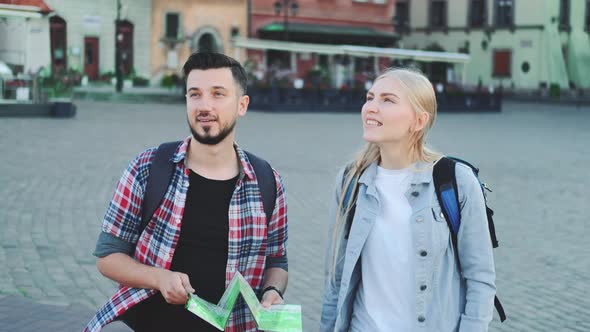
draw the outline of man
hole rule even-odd
[[[149,149],[140,154],[129,166],[120,180],[103,222],[95,254],[98,258],[97,267],[102,274],[120,284],[119,290],[88,324],[85,331],[97,331],[113,320],[121,319],[138,331],[217,331],[215,328],[184,308],[189,291],[212,303],[217,303],[234,275],[239,271],[262,298],[263,307],[282,303],[282,296],[287,284],[287,212],[283,185],[277,172],[272,170],[276,184],[276,198],[271,219],[266,220],[256,173],[247,154],[234,143],[235,127],[238,118],[246,114],[249,101],[246,91],[246,72],[236,60],[221,54],[209,53],[195,53],[190,56],[183,68],[186,79],[187,120],[192,134],[181,143],[173,156],[174,172],[164,199],[142,233],[139,228],[147,177],[157,149]],[[227,324],[226,331],[256,331],[256,324],[244,301],[240,299],[236,304]]]

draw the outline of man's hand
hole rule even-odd
[[[185,304],[188,300],[188,296],[187,292],[194,293],[195,291],[190,284],[188,275],[183,273],[166,270],[161,270],[158,280],[158,289],[168,304]]]
[[[270,289],[263,294],[262,301],[261,305],[265,308],[269,308],[271,305],[282,304],[284,303],[278,292],[272,289]]]

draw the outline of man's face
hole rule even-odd
[[[215,145],[229,137],[233,142],[234,130],[238,117],[245,115],[250,97],[241,94],[229,68],[217,68],[219,69],[192,70],[187,77],[187,120],[193,136],[200,144]]]

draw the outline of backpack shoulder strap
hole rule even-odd
[[[460,226],[461,221],[460,208],[455,170],[456,162],[449,158],[443,157],[434,165],[433,176],[435,191],[444,216],[451,233],[452,240],[455,251],[457,254],[457,236]]]
[[[459,261],[458,250],[457,236],[461,222],[460,207],[458,196],[458,190],[456,178],[455,167],[457,162],[463,163],[471,168],[476,176],[479,170],[470,164],[459,159],[443,157],[435,164],[433,172],[433,178],[435,187],[435,191],[445,219],[450,230],[453,246],[459,269],[461,271],[460,259]],[[486,204],[486,208],[488,216],[488,224],[491,234],[493,247],[497,247],[497,242],[491,218],[493,212]],[[501,322],[506,321],[506,315],[503,307],[497,296],[494,297],[494,305],[499,315]]]
[[[255,172],[261,194],[265,214],[267,219],[268,224],[272,218],[272,215],[275,208],[276,200],[276,180],[272,168],[268,162],[260,158],[255,155],[245,151],[246,154]]]
[[[142,212],[142,216],[140,228],[140,235],[147,226],[153,215],[160,205],[163,199],[170,182],[174,169],[175,164],[170,161],[182,141],[162,143],[157,150],[153,161],[150,167],[143,199]]]
[[[348,239],[352,225],[356,208],[356,200],[358,193],[358,179],[353,179],[349,184],[347,188],[344,188],[345,183],[348,176],[353,167],[352,163],[346,166],[343,173],[342,184],[342,190],[345,190],[344,195],[343,203],[342,205],[344,210],[347,205],[349,201],[352,199],[354,203],[351,207],[346,219],[344,238]],[[344,211],[341,212],[344,213]]]

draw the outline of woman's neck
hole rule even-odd
[[[409,167],[414,162],[412,159],[408,150],[405,146],[399,145],[388,145],[386,146],[380,146],[380,159],[379,166],[380,166],[386,169],[403,169]]]

